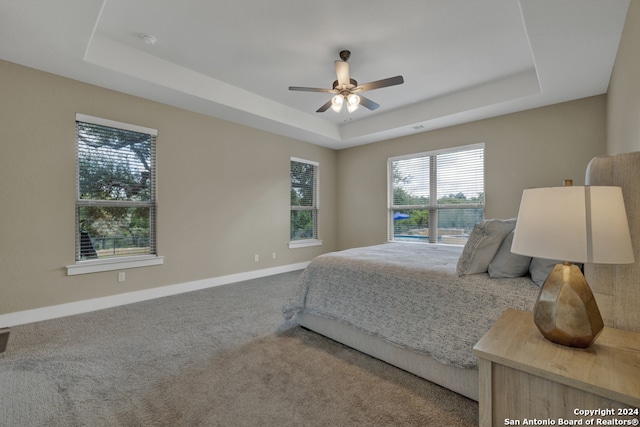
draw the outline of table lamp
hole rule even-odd
[[[603,321],[594,296],[580,268],[572,263],[600,263],[615,264],[634,263],[634,257],[621,187],[597,186],[572,186],[570,181],[565,181],[565,186],[523,190],[511,251],[517,254],[562,261],[554,267],[541,288],[534,309],[534,322],[544,337],[553,342],[567,346],[585,348],[592,344],[604,327]]]

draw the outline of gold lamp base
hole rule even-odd
[[[580,269],[571,263],[565,263],[556,265],[544,283],[541,289],[534,307],[534,322],[544,337],[553,342],[572,347],[585,348],[591,345],[603,329],[604,325],[601,315],[592,292]]]

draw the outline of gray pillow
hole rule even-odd
[[[516,222],[516,218],[510,219],[491,219],[483,221],[475,225],[472,231],[460,257],[457,264],[457,273],[461,275],[481,273],[487,272],[489,264],[493,259],[505,237],[515,228]]]
[[[532,279],[538,286],[542,286],[556,264],[562,264],[562,261],[549,259],[540,258],[534,257],[531,261],[529,268],[529,270]]]
[[[561,264],[564,262],[560,260],[545,259],[533,257],[529,267],[529,271],[531,275],[532,280],[539,286],[543,285],[548,276],[554,268],[556,264]],[[574,263],[578,268],[582,270],[584,264],[578,263]]]
[[[496,254],[488,267],[488,273],[491,278],[507,278],[520,277],[526,275],[529,271],[530,263],[532,258],[527,256],[511,253],[511,247],[514,235],[514,231],[511,231],[505,238],[501,244]]]

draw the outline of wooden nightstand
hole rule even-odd
[[[570,348],[550,342],[543,337],[534,324],[532,313],[508,309],[503,315],[475,346],[473,352],[479,359],[479,400],[480,426],[535,425],[639,425],[632,420],[640,420],[640,334],[606,327],[594,343],[587,349]],[[605,424],[609,420],[626,420],[629,424]]]

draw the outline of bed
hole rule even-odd
[[[507,308],[532,310],[541,283],[556,262],[524,257],[509,253],[515,220],[490,219],[476,225],[465,246],[390,243],[324,254],[314,259],[303,272],[296,293],[283,310],[286,321],[295,323],[473,399],[478,400],[477,360],[472,354],[473,346]],[[585,274],[594,291],[607,325],[631,330],[640,327],[640,317],[636,308],[640,300],[640,271],[637,263],[629,266],[585,266]],[[640,152],[622,155],[598,157],[592,160],[587,170],[586,183],[592,185],[622,185],[628,212],[637,212],[640,202],[639,188]],[[634,246],[640,235],[640,224],[628,215]]]

